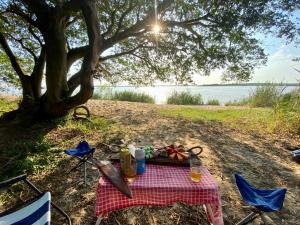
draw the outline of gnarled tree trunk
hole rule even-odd
[[[89,42],[88,48],[86,49],[85,54],[81,68],[77,75],[80,80],[80,91],[74,96],[68,96],[67,74],[69,67],[67,60],[66,41],[65,32],[66,28],[65,19],[63,15],[63,11],[59,9],[50,13],[51,22],[42,33],[45,41],[46,57],[46,78],[47,92],[40,98],[39,113],[47,117],[57,117],[62,116],[68,113],[68,111],[78,105],[85,103],[92,96],[94,88],[92,75],[98,61],[100,51],[102,45],[100,37],[99,23],[95,6],[95,2],[91,0],[79,1],[79,6],[82,11],[85,20]]]

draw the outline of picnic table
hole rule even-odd
[[[120,192],[105,178],[100,177],[96,193],[96,200],[95,213],[98,218],[97,223],[102,220],[98,220],[110,212],[120,209],[132,206],[150,206],[148,205],[164,206],[180,202],[193,205],[204,205],[208,220],[211,224],[218,225],[224,225],[223,220],[220,195],[217,184],[215,180],[206,168],[204,168],[200,182],[196,183],[191,181],[189,175],[189,167],[179,167],[163,165],[155,165],[147,164],[145,174],[137,176],[133,183],[129,183],[133,196],[132,200],[128,198]]]

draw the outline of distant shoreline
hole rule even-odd
[[[174,86],[181,87],[205,87],[213,86],[217,87],[232,86],[266,86],[269,84],[265,83],[243,83],[241,84],[211,84],[193,85],[155,85],[151,86],[139,85],[101,85],[95,85],[95,87],[176,87]],[[285,86],[300,87],[300,84],[298,83],[272,83],[272,85],[279,86]]]

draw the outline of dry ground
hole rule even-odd
[[[242,202],[234,182],[233,175],[236,171],[240,173],[256,186],[263,188],[285,187],[288,189],[283,210],[277,213],[269,213],[270,217],[279,225],[298,225],[300,220],[300,197],[300,165],[291,160],[290,151],[286,149],[286,145],[299,146],[300,140],[296,138],[279,137],[275,135],[263,135],[253,132],[244,132],[240,130],[231,128],[219,122],[211,121],[191,121],[180,118],[169,118],[159,115],[156,109],[163,107],[177,107],[175,106],[163,106],[135,103],[91,100],[87,104],[93,115],[97,115],[119,124],[125,134],[125,138],[139,145],[152,144],[159,144],[168,145],[173,143],[182,144],[188,147],[199,145],[205,147],[202,156],[203,162],[218,182],[222,197],[222,201],[225,224],[233,224],[249,212]],[[51,189],[54,201],[64,209],[72,218],[74,224],[95,224],[95,218],[93,214],[95,198],[95,191],[99,173],[93,168],[88,169],[89,181],[86,187],[79,181],[81,172],[66,174],[66,168],[70,168],[76,162],[67,157],[63,157],[55,169],[37,174],[30,177],[41,189]],[[202,208],[197,206],[190,206],[181,204],[165,207],[134,207],[112,213],[100,224],[149,224],[153,225],[166,224],[207,224]],[[80,140],[84,138],[97,148],[96,158],[105,158],[112,154],[106,150],[101,148],[101,132],[87,135],[74,131],[61,133],[57,127],[44,132],[49,138],[58,141],[66,141],[65,147],[72,147]],[[3,138],[8,135],[5,128],[0,128],[0,134]],[[16,138],[13,133],[9,133],[10,138]],[[261,224],[259,219],[251,224]],[[4,141],[0,141],[0,147],[4,145]],[[53,224],[62,224],[61,220]]]

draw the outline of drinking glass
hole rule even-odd
[[[193,182],[200,182],[201,178],[202,163],[200,159],[193,157],[190,160],[190,177]]]
[[[125,170],[125,175],[126,177],[128,182],[133,182],[135,179],[137,175],[137,167],[136,160],[133,158],[131,158],[130,163],[126,169]]]

